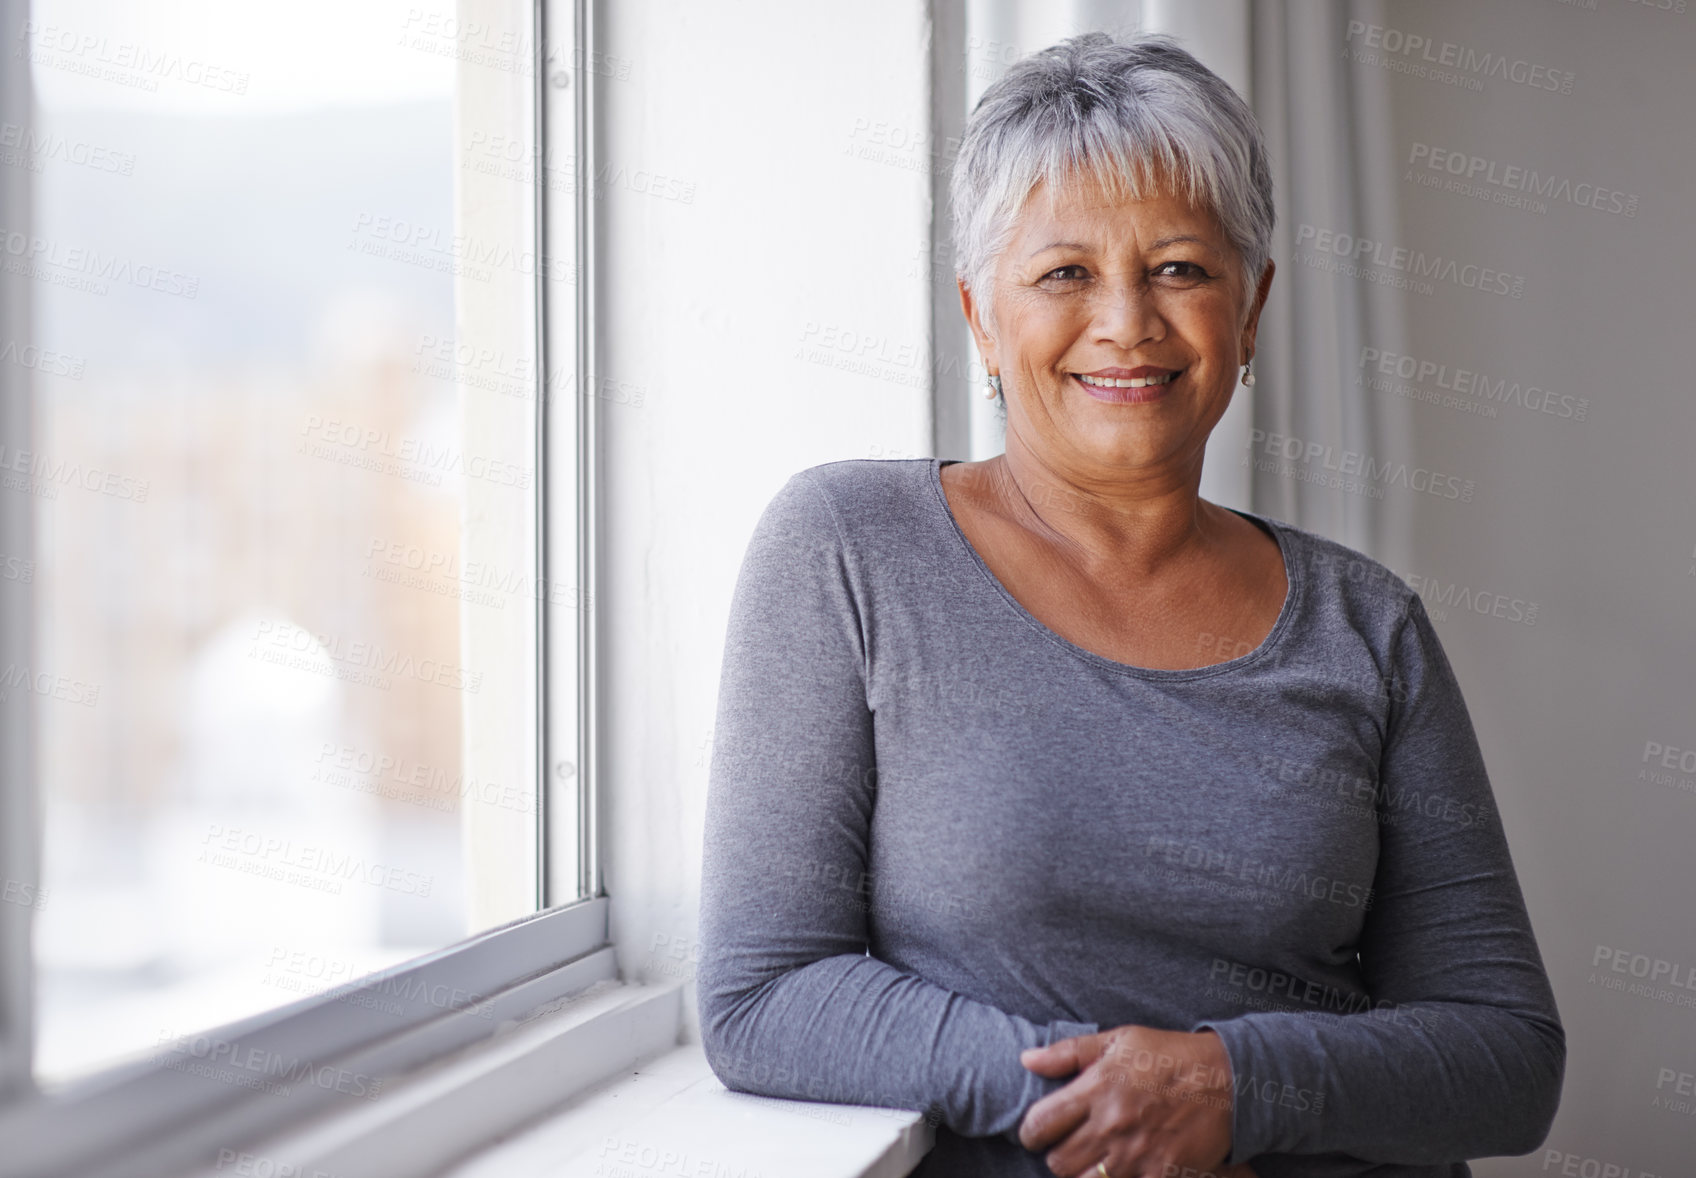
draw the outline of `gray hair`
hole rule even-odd
[[[1111,193],[1141,200],[1150,195],[1156,166],[1173,179],[1180,195],[1212,211],[1242,259],[1244,285],[1251,298],[1269,255],[1275,217],[1270,166],[1259,125],[1242,97],[1166,34],[1142,34],[1120,43],[1102,31],[1077,35],[1021,59],[986,90],[969,117],[950,181],[956,275],[976,297],[986,321],[993,322],[992,281],[996,258],[1011,239],[1019,213],[1040,180],[1053,190],[1074,166],[1099,179]]]

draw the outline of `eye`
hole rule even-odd
[[[1043,280],[1067,281],[1083,277],[1084,273],[1084,267],[1077,264],[1071,264],[1049,271],[1043,276]]]
[[[1152,273],[1156,276],[1201,281],[1212,277],[1201,265],[1189,261],[1175,260],[1158,265]]]

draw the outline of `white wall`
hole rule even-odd
[[[603,864],[623,970],[632,977],[673,978],[692,961],[710,733],[730,592],[759,510],[795,470],[835,459],[929,453],[928,288],[923,280],[929,221],[926,147],[908,141],[927,126],[927,39],[921,0],[888,0],[839,8],[769,1],[716,7],[627,0],[604,8],[604,48],[628,75],[603,79],[608,180],[599,204],[606,228],[600,260],[604,300],[601,376],[640,388],[641,406],[609,400],[605,409],[605,579],[598,599],[606,673],[601,763],[611,841]],[[638,168],[678,179],[655,196],[636,191]]]
[[[1507,405],[1494,419],[1423,401],[1408,406],[1412,430],[1395,454],[1476,481],[1472,503],[1428,502],[1415,511],[1411,556],[1396,571],[1436,580],[1424,595],[1468,697],[1568,1035],[1569,1061],[1562,1108],[1545,1150],[1524,1159],[1475,1163],[1479,1177],[1603,1171],[1611,1163],[1631,1175],[1686,1175],[1696,1163],[1696,1076],[1696,896],[1690,849],[1696,842],[1696,753],[1672,770],[1644,757],[1651,744],[1696,750],[1696,399],[1691,396],[1691,196],[1696,193],[1696,13],[1650,3],[1430,0],[1416,8],[1390,5],[1390,23],[1409,33],[1574,74],[1570,95],[1488,77],[1481,92],[1397,73],[1391,103],[1404,245],[1524,276],[1520,299],[1438,284],[1437,293],[1404,298],[1409,349],[1421,359],[1589,401],[1584,419]],[[1605,190],[1601,209],[1546,196],[1544,213],[1418,185],[1406,168],[1419,143],[1487,160],[1501,179],[1510,165]],[[1682,987],[1663,975],[1646,995],[1629,992],[1644,979],[1611,971],[1612,950],[1679,967]],[[1470,611],[1459,603],[1461,590],[1538,604],[1534,624]]]

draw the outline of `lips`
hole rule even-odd
[[[1076,373],[1070,374],[1081,382],[1096,388],[1131,388],[1156,387],[1167,383],[1183,370],[1173,370],[1151,365],[1144,365],[1132,368],[1114,367],[1087,373]]]
[[[1140,369],[1104,370],[1108,372],[1125,372],[1142,374],[1131,376],[1105,376],[1095,373],[1085,374],[1073,373],[1068,377],[1093,399],[1110,404],[1137,404],[1160,400],[1168,395],[1176,380],[1185,370],[1167,370],[1146,366]]]

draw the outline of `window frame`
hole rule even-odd
[[[532,138],[532,313],[524,327],[534,342],[536,635],[534,746],[520,753],[536,772],[534,897],[504,896],[524,914],[485,932],[333,989],[197,1034],[48,1093],[33,1078],[33,965],[30,906],[0,903],[0,1151],[13,1175],[173,1174],[213,1164],[233,1144],[265,1140],[324,1119],[348,1093],[313,1082],[270,1093],[242,1085],[244,1068],[225,1061],[240,1052],[310,1070],[403,1084],[486,1041],[503,1040],[539,1020],[559,1022],[562,1008],[590,990],[620,984],[601,872],[595,752],[599,415],[593,380],[593,130],[595,113],[593,0],[457,0],[457,18],[494,13],[530,23],[529,69],[510,69],[510,87],[528,86]],[[594,1061],[545,1097],[556,1105],[659,1043],[675,1043],[683,1021],[675,986],[635,988],[569,1032]],[[26,691],[0,713],[0,880],[39,890],[39,802],[33,753],[34,702]],[[28,665],[33,633],[32,593],[0,594],[0,660]],[[32,393],[21,366],[0,366],[0,442],[30,437]],[[27,276],[0,273],[0,329],[10,338],[30,338]],[[0,552],[32,551],[32,506],[26,496],[0,496]],[[0,77],[0,120],[27,121],[33,103],[26,55]],[[0,168],[0,221],[30,224],[29,172]],[[512,1126],[492,1112],[462,1129],[465,1142],[480,1142]],[[0,0],[5,27],[23,29],[29,0]],[[550,183],[554,152],[569,147],[569,184]],[[402,1012],[374,1018],[368,1003],[379,996]],[[220,1049],[216,1061],[196,1054],[201,1040]],[[480,1083],[503,1084],[498,1067]]]
[[[538,636],[542,659],[538,801],[538,908],[603,894],[597,749],[600,466],[600,415],[594,380],[596,368],[594,166],[600,155],[594,133],[598,113],[590,49],[594,45],[592,0],[535,0],[535,184],[537,252],[547,263],[536,265],[538,392],[539,582],[549,589],[539,599]],[[546,173],[560,169],[549,162],[562,144],[572,163],[570,189],[558,194]],[[569,284],[551,280],[562,261],[573,279]],[[555,600],[561,587],[572,590],[569,609]]]
[[[530,916],[327,992],[161,1045],[153,1054],[0,1109],[0,1152],[17,1178],[34,1175],[171,1174],[214,1162],[220,1148],[267,1137],[357,1101],[455,1051],[489,1038],[546,1006],[618,977],[616,962],[607,938],[607,900],[603,897]],[[320,1077],[310,1083],[278,1084],[280,1093],[247,1087],[243,1080],[310,1072]],[[377,1001],[402,1006],[401,1015],[372,1016]]]
[[[35,778],[33,693],[23,691],[0,712],[0,884],[10,893],[40,895],[39,818],[33,786]],[[13,902],[0,902],[0,1105],[33,1092],[33,959],[31,907]],[[0,597],[0,665],[32,666],[34,591],[14,582]],[[18,440],[33,437],[33,411],[27,370],[17,365],[0,365],[0,446],[16,451]],[[0,339],[28,339],[32,337],[28,280],[25,275],[0,269]],[[33,509],[26,496],[0,493],[0,554],[33,553]],[[0,74],[0,123],[20,123],[31,108],[31,73],[28,55],[21,55]],[[32,224],[32,186],[26,169],[0,167],[0,224]],[[28,12],[28,0],[0,0],[0,27],[21,29]]]

